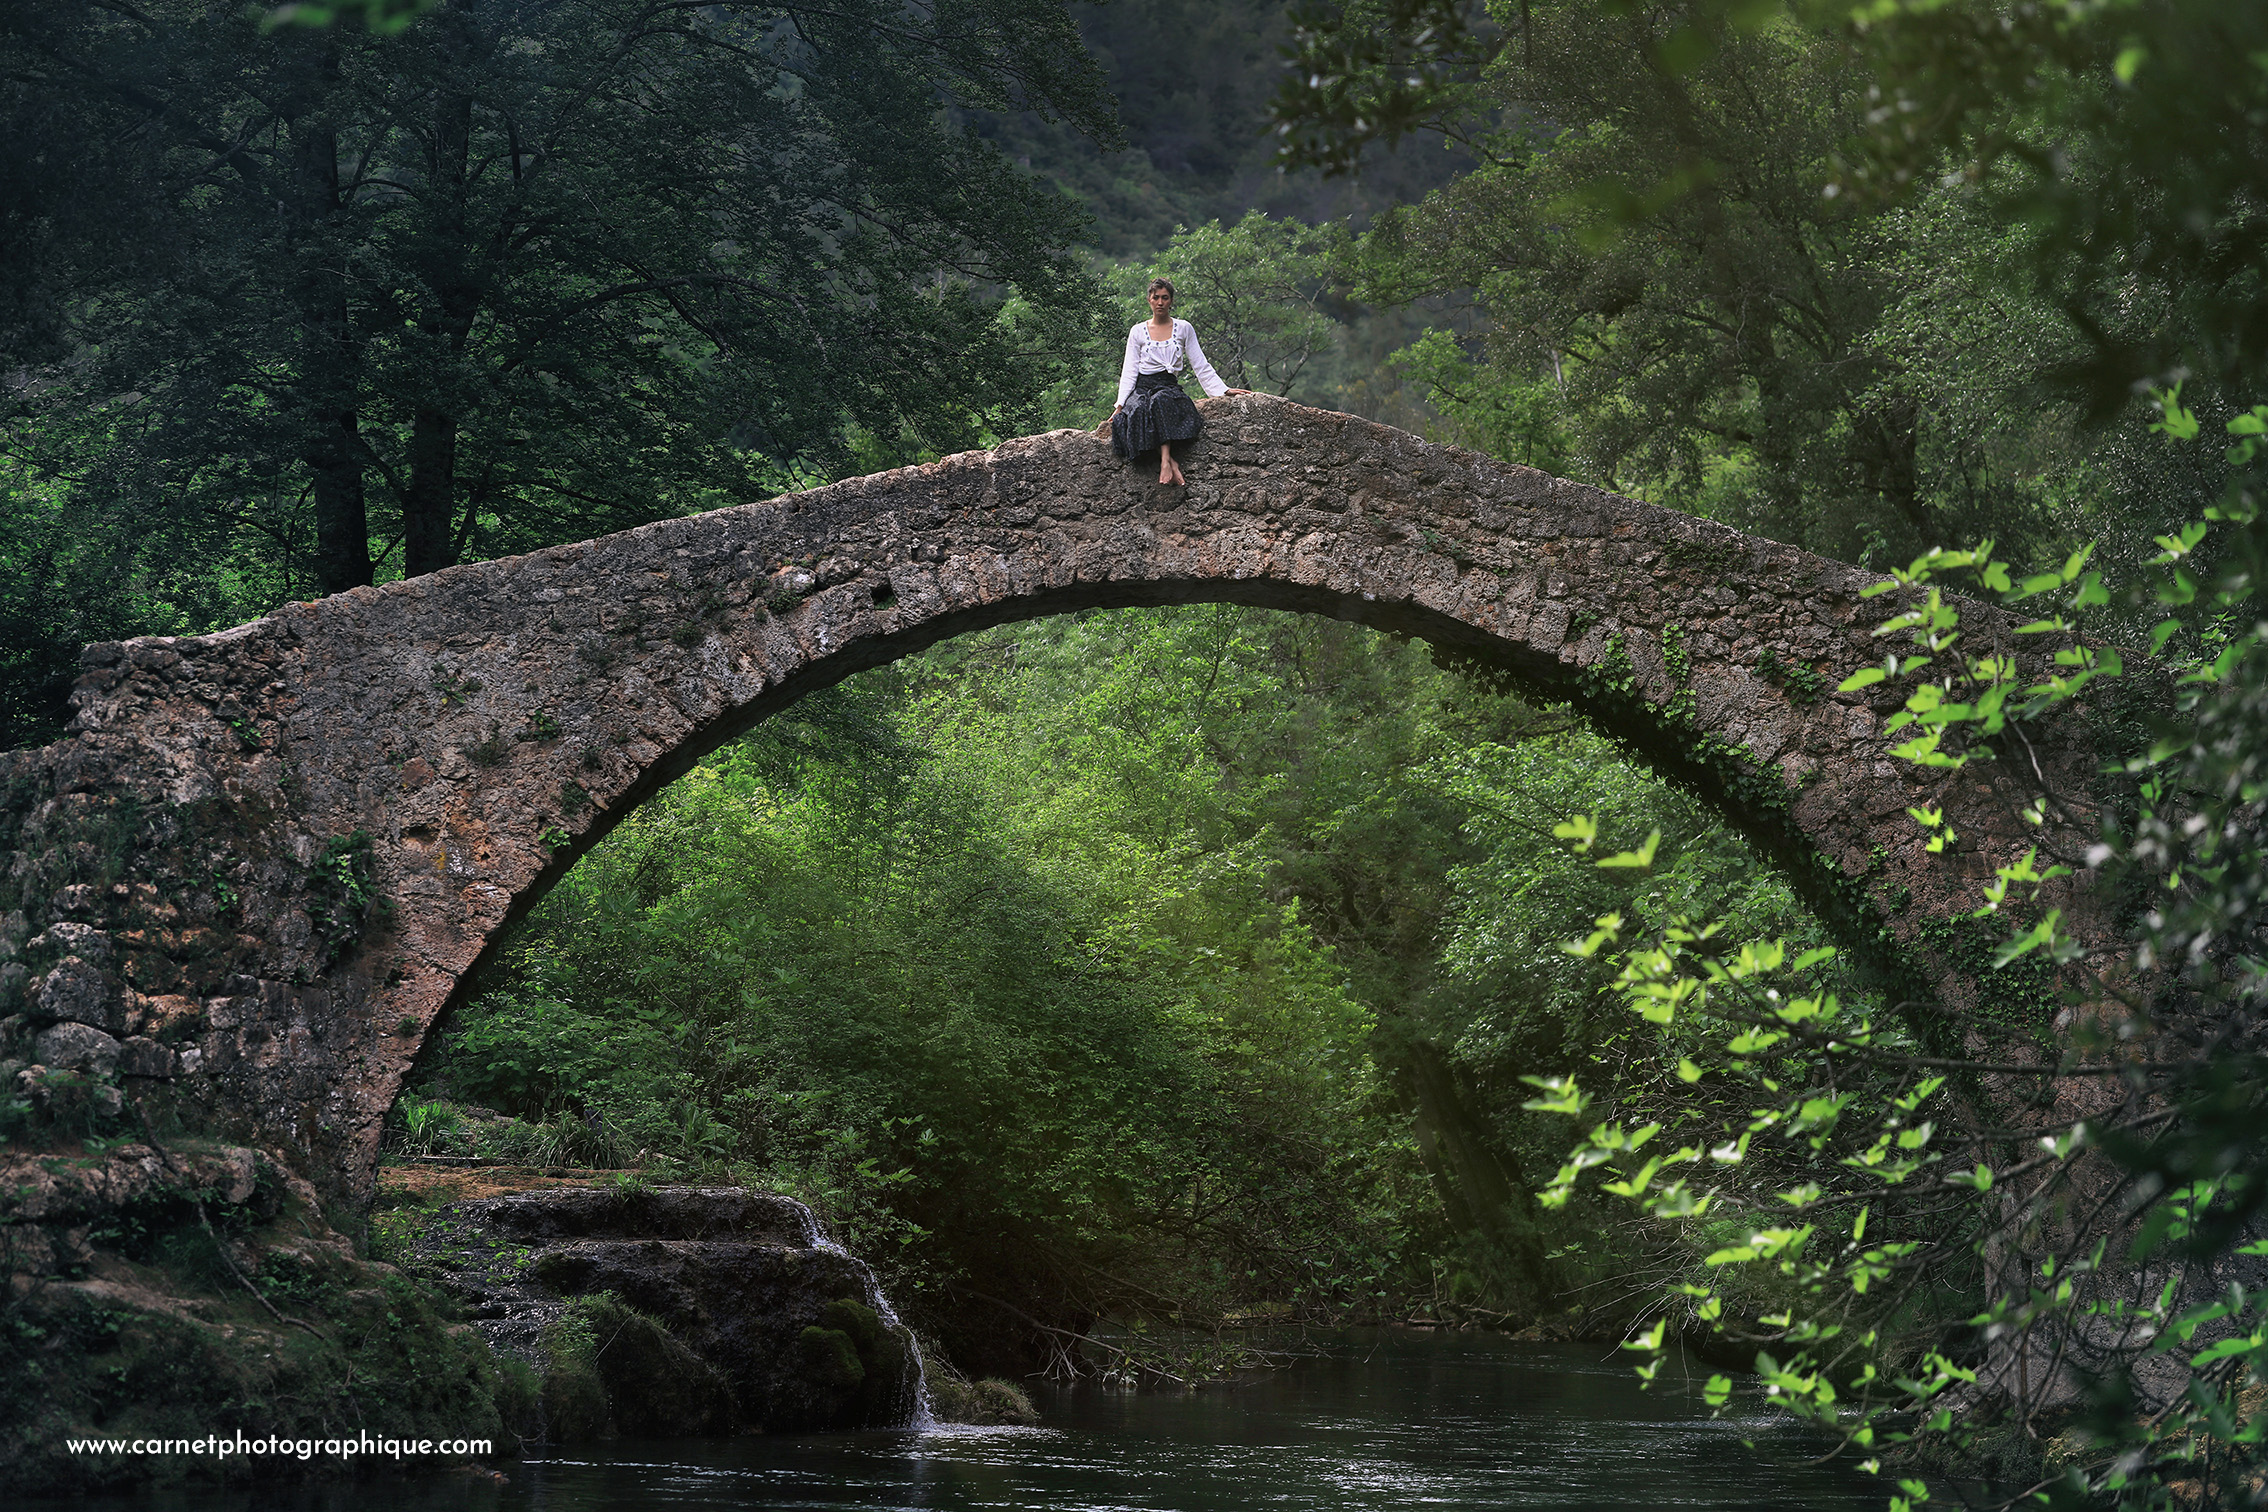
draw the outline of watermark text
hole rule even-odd
[[[193,1438],[65,1439],[67,1451],[75,1455],[165,1456],[184,1455],[220,1460],[261,1457],[287,1458],[305,1461],[322,1458],[346,1460],[373,1457],[401,1460],[439,1456],[453,1458],[486,1456],[493,1453],[492,1439],[414,1439],[381,1437],[364,1432],[348,1437],[319,1437],[250,1436],[241,1431]]]

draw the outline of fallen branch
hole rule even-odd
[[[1055,1337],[1089,1345],[1116,1356],[1136,1372],[1155,1376],[1193,1390],[1193,1383],[1160,1367],[1143,1362],[1126,1350],[1094,1337],[1046,1323],[1015,1306],[995,1297],[954,1286],[955,1291],[998,1307],[1031,1326]],[[1066,1359],[1070,1359],[1068,1350],[1062,1350]],[[1074,1363],[1071,1372],[1077,1374]]]

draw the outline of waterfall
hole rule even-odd
[[[782,1199],[790,1203],[801,1217],[807,1246],[848,1260],[864,1279],[867,1304],[888,1328],[903,1334],[912,1350],[916,1370],[913,1398],[902,1426],[915,1432],[926,1432],[936,1427],[919,1338],[903,1323],[881,1288],[870,1266],[848,1251],[825,1233],[816,1216],[808,1206],[792,1199]]]

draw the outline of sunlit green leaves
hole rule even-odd
[[[1587,1110],[1591,1100],[1588,1094],[1580,1090],[1573,1076],[1540,1077],[1523,1075],[1520,1080],[1540,1091],[1541,1096],[1523,1102],[1522,1107],[1532,1111],[1579,1116]]]
[[[1563,948],[1570,954],[1585,959],[1595,957],[1600,951],[1618,940],[1623,922],[1619,912],[1599,916],[1594,930],[1582,940],[1566,942]]]
[[[1552,833],[1555,838],[1567,841],[1578,851],[1587,851],[1598,837],[1598,825],[1589,815],[1576,815],[1559,822],[1552,827]]]
[[[1594,864],[1603,869],[1628,869],[1641,870],[1651,868],[1662,837],[1662,833],[1658,828],[1651,831],[1646,840],[1637,850],[1622,852],[1600,859]]]

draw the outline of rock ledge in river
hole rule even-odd
[[[432,1211],[412,1241],[409,1266],[453,1294],[494,1349],[544,1374],[547,1427],[560,1436],[580,1437],[615,1432],[680,1436],[738,1429],[809,1430],[895,1426],[912,1416],[919,1365],[908,1331],[884,1323],[870,1307],[871,1277],[855,1258],[819,1243],[807,1210],[791,1199],[743,1188],[556,1188],[458,1203]]]

